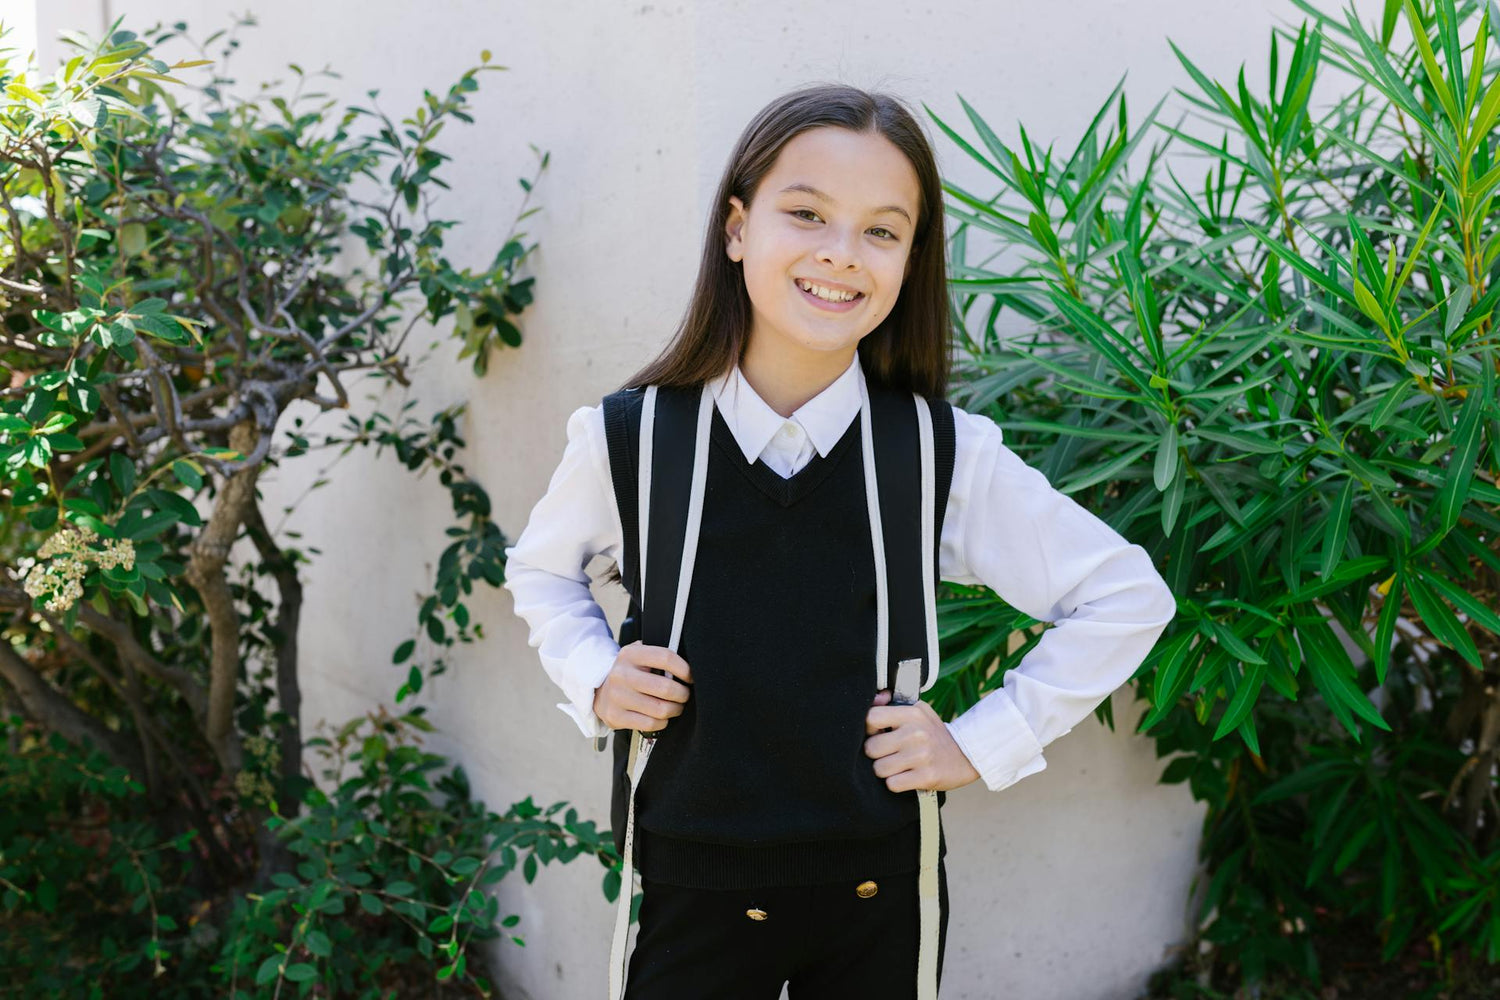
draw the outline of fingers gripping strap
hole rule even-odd
[[[655,737],[643,737],[639,730],[632,730],[627,765],[629,781],[622,873],[610,959],[609,1000],[622,1000],[626,976],[626,949],[635,881],[634,858],[634,809],[635,794],[655,743]],[[679,644],[698,542],[707,472],[709,436],[713,402],[707,385],[700,390],[694,446],[694,459],[685,535],[668,647],[675,653]],[[656,386],[647,388],[642,414],[640,452],[640,525],[641,541],[640,574],[642,595],[646,593],[646,557]]]

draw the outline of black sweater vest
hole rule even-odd
[[[718,409],[714,410],[697,556],[677,651],[692,667],[694,682],[685,709],[660,732],[636,794],[636,861],[643,878],[704,889],[809,884],[914,871],[919,866],[916,794],[890,792],[864,752],[866,714],[877,691],[875,672],[876,589],[861,449],[861,422],[856,416],[833,449],[785,480],[761,460],[749,464]],[[629,740],[627,731],[616,733],[616,747]],[[622,645],[634,638],[622,628]]]

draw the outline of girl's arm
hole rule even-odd
[[[1143,548],[1128,542],[1107,524],[1061,492],[1002,443],[1002,431],[991,419],[955,408],[956,440],[955,472],[940,543],[940,576],[956,583],[987,585],[1009,604],[1034,618],[1055,623],[997,688],[948,725],[948,730],[990,790],[999,790],[1047,767],[1041,748],[1068,731],[1132,676],[1176,613],[1176,600]]]
[[[585,567],[597,552],[618,560],[621,530],[609,473],[601,405],[576,409],[567,420],[567,446],[544,495],[535,505],[517,542],[504,550],[507,558],[505,589],[511,593],[515,612],[529,624],[529,645],[538,650],[544,670],[569,699],[557,706],[572,718],[587,737],[606,736],[611,731],[593,711],[594,692],[611,670],[620,650],[603,611],[592,596]]]

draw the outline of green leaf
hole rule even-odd
[[[186,486],[194,490],[201,488],[203,481],[202,468],[190,459],[179,459],[172,462],[171,469],[175,477]]]
[[[324,932],[315,929],[309,931],[305,939],[306,947],[311,954],[323,958],[329,957],[332,953],[331,941]]]
[[[1421,619],[1426,624],[1431,635],[1441,643],[1456,651],[1477,669],[1483,669],[1482,659],[1472,638],[1451,610],[1432,591],[1419,576],[1411,576],[1406,581],[1406,588]]]
[[[1246,719],[1255,704],[1263,684],[1265,675],[1263,666],[1253,663],[1246,667],[1233,697],[1227,707],[1212,738],[1216,741],[1239,727]]]
[[[1447,534],[1457,522],[1468,496],[1469,484],[1473,477],[1480,441],[1481,417],[1484,406],[1485,392],[1476,387],[1469,390],[1452,435],[1453,449],[1450,454],[1443,484],[1438,495],[1435,508],[1440,517],[1442,534]],[[1493,381],[1487,376],[1483,381],[1484,390],[1489,390]],[[1484,367],[1488,376],[1491,365],[1485,362]]]
[[[1298,638],[1307,645],[1305,660],[1315,683],[1327,704],[1345,727],[1357,740],[1361,737],[1348,714],[1349,708],[1370,723],[1389,732],[1391,728],[1365,694],[1353,682],[1353,669],[1346,652],[1325,621],[1319,616],[1318,620],[1305,622],[1297,628]]]
[[[1178,434],[1176,424],[1168,424],[1157,450],[1153,471],[1153,479],[1158,491],[1165,491],[1172,482],[1177,470],[1178,456]]]
[[[268,957],[262,962],[257,971],[255,978],[256,985],[265,985],[277,978],[284,956],[279,953]]]
[[[1257,652],[1238,634],[1231,628],[1209,619],[1207,623],[1219,644],[1234,658],[1244,663],[1264,666],[1267,661]]]
[[[136,480],[134,466],[129,457],[119,450],[110,453],[108,462],[110,471],[110,477],[122,497],[128,495],[134,488]]]
[[[1179,461],[1169,490],[1164,494],[1161,518],[1163,534],[1168,536],[1172,535],[1185,493],[1185,468]]]
[[[286,968],[286,979],[293,982],[305,982],[316,978],[317,974],[315,966],[305,963],[295,963]]]
[[[1455,134],[1463,127],[1453,92],[1449,88],[1435,57],[1426,28],[1410,0],[1403,0],[1413,35],[1417,43],[1427,78],[1430,85],[1429,90],[1435,95],[1452,125]]]
[[[1393,575],[1379,614],[1374,642],[1374,663],[1378,683],[1383,684],[1389,664],[1391,647],[1395,623],[1401,609],[1403,588],[1402,576],[1399,572]]]
[[[1378,429],[1390,419],[1393,414],[1397,411],[1406,397],[1417,384],[1413,379],[1402,379],[1392,388],[1386,392],[1372,414],[1370,426],[1372,430]]]
[[[622,880],[622,872],[616,868],[610,868],[603,877],[601,888],[607,901],[613,902],[617,900]]]
[[[1422,580],[1442,593],[1461,611],[1491,633],[1500,635],[1500,614],[1474,597],[1472,593],[1437,573],[1419,569],[1418,574]]]
[[[1360,310],[1380,327],[1382,331],[1391,337],[1391,329],[1387,318],[1381,305],[1368,288],[1359,278],[1354,278],[1353,283],[1355,299]]]
[[[1355,480],[1349,477],[1332,503],[1325,523],[1321,556],[1320,575],[1325,579],[1331,576],[1343,555],[1347,539]]]

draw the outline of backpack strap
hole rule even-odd
[[[696,556],[706,482],[712,399],[707,386],[679,389],[643,388],[637,424],[635,536],[639,536],[628,577],[636,586],[638,632],[645,643],[678,650]],[[621,737],[624,731],[616,730],[616,778],[612,806],[613,832],[622,867],[610,964],[610,1000],[620,1000],[624,989],[626,944],[635,895],[634,838],[635,795],[658,735],[630,729],[628,744]],[[615,490],[617,498],[629,494],[629,487],[616,472],[612,448],[612,483],[623,483]],[[623,840],[617,804],[624,797]],[[677,558],[662,559],[665,552]]]
[[[940,673],[935,605],[942,525],[955,463],[954,419],[950,403],[862,384],[860,437],[877,581],[877,688],[890,688],[910,701],[935,683]],[[707,423],[713,409],[708,387],[668,388],[652,386],[609,394],[603,403],[612,485],[622,530],[621,577],[632,600],[618,634],[621,646],[639,638],[649,644],[677,648],[697,544],[706,467]],[[615,845],[624,865],[610,965],[610,996],[616,1000],[623,991],[625,941],[634,890],[633,825],[634,793],[654,742],[654,735],[616,729],[611,815]],[[919,796],[921,826],[919,990],[923,1000],[935,996],[935,955],[937,924],[936,869],[941,832],[938,815],[943,793],[921,792]]]
[[[877,675],[877,689],[896,688],[898,665],[906,661],[919,660],[919,690],[929,689],[937,679],[939,662],[935,599],[942,523],[954,466],[954,428],[951,407],[944,399],[934,403],[919,394],[870,388],[869,405],[878,488],[878,511],[872,511],[872,522],[878,518],[885,570],[884,586],[889,640],[883,661],[885,670]]]

